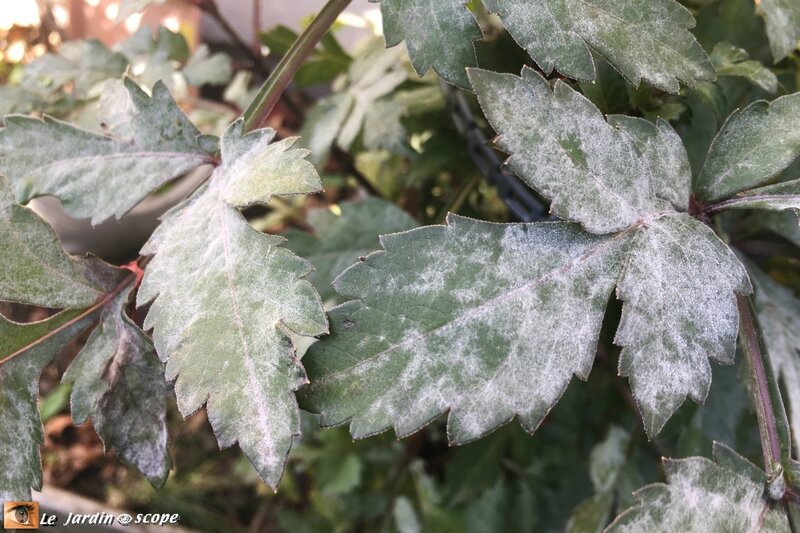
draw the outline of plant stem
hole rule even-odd
[[[778,384],[772,368],[752,297],[737,295],[737,302],[740,318],[740,343],[747,362],[750,374],[753,399],[759,426],[766,473],[771,480],[783,471],[788,477],[795,477],[791,452],[791,439],[788,420]]]
[[[273,72],[261,87],[251,103],[243,114],[245,121],[244,127],[245,131],[250,131],[260,126],[280,99],[284,91],[306,58],[314,49],[333,24],[338,16],[349,4],[352,0],[329,0],[328,2],[300,36],[281,60]]]

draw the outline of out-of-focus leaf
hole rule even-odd
[[[760,0],[757,4],[766,21],[766,29],[775,63],[780,61],[797,48],[798,40],[800,40],[800,4],[793,0]]]
[[[232,74],[231,58],[226,54],[219,52],[212,54],[207,45],[201,44],[192,55],[184,67],[182,72],[187,81],[190,85],[199,86],[206,84],[224,84],[230,81]]]
[[[738,76],[746,78],[755,85],[773,94],[777,91],[778,85],[777,77],[759,61],[749,59],[749,56],[745,50],[734,46],[726,42],[719,42],[714,48],[710,57],[718,76]]]

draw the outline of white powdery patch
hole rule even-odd
[[[733,362],[738,325],[738,315],[734,293],[748,294],[752,289],[743,266],[728,247],[718,239],[711,229],[687,215],[677,214],[654,219],[636,232],[617,291],[618,296],[624,303],[622,317],[614,343],[624,347],[620,357],[620,374],[629,377],[649,435],[656,435],[687,395],[700,403],[705,399],[711,379],[708,357],[724,363]]]
[[[656,212],[687,209],[690,181],[688,159],[677,135],[665,124],[654,125],[641,120],[613,117],[609,122],[591,102],[562,82],[556,82],[552,88],[544,78],[533,70],[525,68],[520,77],[477,70],[470,70],[470,78],[488,119],[499,133],[497,144],[510,155],[508,164],[522,179],[552,201],[551,210],[562,218],[579,222],[590,232],[603,234],[621,230]]]
[[[734,461],[728,460],[726,464],[718,458],[716,463],[704,458],[696,457],[679,460],[665,459],[664,463],[668,484],[657,484],[647,486],[634,493],[641,504],[620,515],[608,529],[609,533],[633,533],[657,531],[669,531],[751,533],[759,531],[778,532],[789,532],[789,525],[784,512],[779,504],[771,504],[765,497],[765,480],[756,467],[736,455]],[[715,448],[715,455],[721,451],[718,444]]]
[[[211,178],[211,183],[168,214],[142,252],[155,255],[147,270],[138,296],[140,304],[154,300],[144,326],[152,329],[158,354],[167,361],[166,378],[175,380],[179,410],[187,416],[207,402],[208,417],[223,448],[237,442],[265,480],[276,488],[293,436],[299,432],[299,415],[293,391],[307,381],[287,333],[311,336],[324,333],[328,328],[319,297],[309,283],[301,278],[311,271],[309,263],[281,247],[284,238],[262,234],[251,227],[235,206],[268,199],[271,195],[306,192],[320,181],[310,164],[302,160],[307,152],[290,150],[291,141],[268,145],[272,131],[259,131],[243,136],[241,120],[231,126],[221,141],[224,163]],[[265,182],[255,179],[256,165],[267,164],[262,173],[276,178]],[[294,172],[296,191],[291,191],[283,172]],[[251,165],[235,164],[238,157]]]
[[[399,437],[412,433],[449,408],[449,440],[460,444],[481,436],[517,415],[528,430],[533,431],[567,386],[574,373],[585,379],[591,367],[606,303],[619,274],[627,236],[593,237],[569,223],[500,225],[451,216],[448,227],[432,226],[382,238],[385,252],[373,254],[341,275],[336,289],[362,299],[333,309],[334,336],[314,345],[304,359],[313,384],[302,391],[309,407],[322,413],[323,424],[336,424],[352,418],[351,431],[356,438],[371,435],[393,426]],[[394,291],[388,294],[385,280],[393,279]]]

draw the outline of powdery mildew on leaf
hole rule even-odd
[[[657,125],[629,117],[611,117],[608,121],[590,101],[563,82],[556,82],[552,88],[542,76],[528,68],[524,68],[521,77],[478,70],[469,70],[470,79],[488,119],[499,134],[497,144],[510,155],[507,163],[523,180],[552,201],[551,211],[560,217],[579,222],[591,233],[607,233],[624,229],[652,213],[687,209],[691,177],[687,155],[677,134],[662,120]]]
[[[790,421],[795,448],[800,446],[800,301],[791,290],[775,282],[764,272],[753,265],[748,265],[756,291],[755,300],[765,341],[775,375],[783,381],[783,390],[788,398]]]
[[[87,278],[87,262],[70,257],[63,249],[57,236],[50,226],[31,210],[16,203],[6,180],[0,176],[0,261],[0,301],[9,301],[53,308],[82,307],[89,306],[103,295],[103,290]]]
[[[0,423],[4,429],[0,433],[0,501],[25,501],[30,499],[30,488],[42,489],[42,473],[39,447],[45,439],[37,404],[39,389],[39,377],[45,365],[68,343],[95,319],[90,316],[78,320],[81,310],[68,310],[43,321],[30,324],[17,324],[0,316],[0,360],[28,346],[49,332],[62,328],[43,341],[30,347],[23,353],[0,365]]]
[[[356,299],[330,311],[332,335],[313,345],[304,359],[312,384],[299,392],[306,408],[321,413],[322,425],[336,425],[351,419],[350,432],[358,439],[393,427],[398,436],[407,436],[449,409],[448,434],[452,443],[463,443],[482,436],[517,415],[525,428],[532,432],[564,391],[573,374],[585,379],[591,369],[605,307],[620,270],[628,236],[603,237],[586,234],[573,224],[494,224],[451,216],[447,226],[431,226],[382,237],[383,251],[375,252],[343,273],[334,283],[338,292]]]
[[[299,415],[293,391],[307,381],[287,333],[312,336],[327,332],[327,322],[318,296],[309,282],[300,278],[311,272],[310,264],[280,246],[284,238],[262,234],[252,228],[234,205],[265,201],[272,195],[306,192],[320,189],[319,179],[310,163],[299,163],[298,151],[288,149],[292,140],[269,145],[275,131],[263,129],[243,136],[241,118],[231,126],[222,138],[222,165],[216,169],[207,186],[168,213],[141,253],[155,256],[147,268],[138,296],[139,306],[154,300],[144,325],[152,329],[157,353],[167,362],[166,378],[174,380],[179,409],[186,417],[206,403],[208,416],[221,448],[238,443],[267,483],[276,488],[294,435],[299,432]],[[275,175],[275,168],[297,173],[292,176]],[[254,180],[256,171],[269,179]],[[293,191],[289,179],[295,179]]]
[[[620,375],[629,377],[634,395],[642,413],[645,428],[650,436],[655,436],[687,396],[700,403],[705,400],[711,381],[711,370],[708,358],[730,365],[733,361],[738,328],[738,316],[735,293],[746,294],[752,291],[746,271],[736,256],[707,226],[686,214],[674,214],[652,220],[639,229],[632,243],[617,290],[618,298],[624,302],[621,320],[614,343],[623,347],[619,361]]]
[[[554,68],[568,77],[589,81],[595,79],[595,68],[590,49],[594,49],[601,54],[633,84],[637,86],[642,79],[667,92],[678,93],[680,81],[693,85],[715,79],[714,71],[706,53],[688,30],[696,24],[689,10],[672,0],[484,0],[485,6],[500,16],[505,26],[520,45],[524,47],[544,72],[549,74]]]
[[[162,485],[168,474],[171,463],[167,450],[166,401],[168,386],[164,376],[164,367],[157,357],[151,341],[124,313],[124,307],[128,302],[134,279],[127,270],[115,270],[101,273],[108,290],[118,292],[102,311],[99,323],[78,355],[64,374],[63,382],[72,384],[71,401],[71,413],[74,424],[82,424],[91,416],[94,427],[106,447],[115,449],[121,459],[137,468],[156,486]],[[126,277],[129,284],[120,290],[117,286],[126,284]]]
[[[719,209],[752,209],[778,211],[789,209],[800,209],[800,179],[796,179],[746,191],[720,203],[715,207]]]
[[[96,134],[48,117],[43,119],[14,115],[5,118],[5,127],[0,130],[0,174],[7,177],[19,202],[25,202],[37,196],[50,195],[60,198],[66,212],[75,218],[91,218],[94,224],[113,216],[120,218],[148,194],[172,179],[213,160],[216,142],[200,133],[176,105],[167,88],[161,83],[155,84],[151,98],[129,78],[125,82],[130,98],[127,103],[119,102],[128,112],[124,114],[117,112],[114,117],[114,136]]]
[[[790,532],[789,524],[783,507],[777,502],[770,503],[765,496],[766,477],[757,467],[721,444],[715,443],[714,450],[715,462],[698,456],[685,459],[664,459],[664,467],[667,479],[667,484],[660,483],[647,486],[634,493],[640,503],[622,514],[606,530],[610,533],[673,532],[703,532],[752,533],[757,531],[769,533]]]
[[[798,40],[800,40],[800,5],[794,0],[761,0],[757,4],[764,15],[768,35],[773,56],[776,63],[783,59],[796,49]]]
[[[336,211],[330,208],[313,210],[309,212],[307,220],[313,231],[313,235],[297,230],[291,229],[284,232],[283,236],[287,238],[287,248],[311,262],[315,269],[308,278],[317,289],[324,300],[335,298],[336,294],[331,284],[336,276],[360,258],[379,248],[379,236],[411,229],[417,226],[413,218],[404,211],[393,204],[378,198],[370,197],[360,201],[340,203]]]
[[[369,0],[373,2],[380,2],[384,33],[387,47],[395,46],[404,40],[414,67],[418,74],[423,75],[432,67],[444,80],[466,89],[470,87],[464,68],[477,65],[477,58],[473,42],[483,37],[480,27],[465,5],[466,0]]]
[[[718,201],[729,197],[736,193],[761,185],[790,165],[800,154],[800,128],[796,128],[800,120],[800,92],[770,101],[758,101],[731,115],[713,141],[702,170],[695,184],[696,193],[700,199],[707,201]]]

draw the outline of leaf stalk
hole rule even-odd
[[[333,24],[341,12],[350,4],[351,0],[329,0],[327,3],[295,42],[266,81],[262,85],[253,100],[243,114],[245,131],[251,131],[260,127],[280,99],[283,93],[306,58],[314,49]]]

